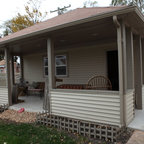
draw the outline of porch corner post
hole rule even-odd
[[[131,28],[127,28],[127,37],[126,35],[127,39],[127,55],[128,53],[127,60],[127,71],[128,69],[127,73],[128,81],[127,86],[128,84],[128,89],[134,89],[134,53],[133,38],[133,34]]]
[[[11,86],[11,82],[10,69],[10,53],[8,48],[6,46],[5,48],[5,54],[6,68],[6,78],[7,82],[6,80],[8,91],[8,103],[10,107],[12,104],[12,95]]]
[[[135,68],[135,86],[136,102],[136,108],[138,109],[142,109],[142,82],[143,84],[142,80],[143,82],[142,78],[143,80],[142,71],[142,45],[141,36],[139,35],[135,35],[135,43],[134,48]]]
[[[120,103],[120,122],[122,126],[125,126],[126,125],[125,118],[125,112],[124,97],[124,75],[123,60],[123,45],[122,32],[122,28],[120,23],[118,22],[117,17],[118,16],[113,16],[113,21],[116,27],[117,31],[117,38],[118,54],[118,58],[119,74],[119,87]]]
[[[126,106],[125,101],[125,96],[127,89],[127,82],[128,84],[127,79],[127,65],[128,67],[127,62],[127,45],[126,32],[126,28],[124,23],[122,23],[122,42],[123,54],[122,58],[123,56],[123,63],[122,61],[123,67],[123,87],[124,99],[124,103]]]

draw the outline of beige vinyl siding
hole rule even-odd
[[[94,122],[98,122],[102,123],[115,125],[120,126],[120,97],[118,92],[105,92],[99,91],[71,90],[54,90],[50,92],[51,94],[51,106],[52,114],[78,119],[83,120]]]
[[[142,99],[143,111],[144,109],[144,86],[143,84],[142,91]]]
[[[134,90],[128,90],[125,96],[126,111],[126,112],[125,116],[126,114],[126,125],[127,125],[133,120],[134,116]]]
[[[68,76],[66,77],[62,77],[63,81],[63,83],[57,83],[60,84],[86,84],[90,78],[94,76],[95,75],[100,75],[107,76],[107,52],[108,50],[112,50],[116,49],[115,46],[104,46],[98,47],[95,46],[91,47],[88,48],[86,47],[80,48],[76,48],[68,50],[65,52],[61,52],[61,54],[66,53],[68,58]],[[59,54],[58,52],[57,54]]]
[[[68,65],[67,69],[68,73],[68,76],[62,77],[58,77],[63,79],[63,82],[57,83],[58,85],[61,84],[86,84],[91,77],[95,75],[102,75],[107,76],[107,58],[106,54],[108,50],[115,50],[116,48],[116,46],[112,44],[113,45],[103,46],[93,46],[89,47],[75,48],[64,50],[58,50],[60,51],[55,50],[55,54],[66,54],[67,56],[67,61]],[[24,76],[25,80],[30,82],[30,83],[34,81],[44,81],[45,77],[44,79],[43,57],[47,54],[37,54],[33,55],[24,56]]]
[[[5,87],[0,87],[0,105],[3,104],[8,104],[8,89]]]
[[[38,82],[43,82],[44,80],[44,74],[43,70],[44,72],[43,64],[44,66],[43,59],[43,54],[36,54],[32,55],[28,55],[23,57],[24,69],[24,79],[29,82],[32,83],[33,81]]]

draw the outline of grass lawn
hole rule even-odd
[[[7,144],[84,144],[86,141],[82,138],[81,137],[77,138],[73,138],[73,136],[68,135],[63,132],[57,131],[56,129],[50,128],[43,126],[38,126],[30,124],[22,124],[8,123],[1,121],[0,122],[0,144],[4,144],[4,142]]]

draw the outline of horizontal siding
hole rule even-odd
[[[44,54],[35,54],[31,55],[23,56],[24,72],[24,76],[25,80],[31,83],[34,82],[43,82],[45,80],[44,77],[44,67],[43,67],[44,65],[43,60]]]
[[[133,120],[134,116],[134,90],[130,90],[126,93],[125,97],[126,111],[126,123],[127,125]]]
[[[0,87],[0,105],[3,104],[8,104],[8,89],[4,87]]]
[[[93,93],[89,92],[89,93],[72,92],[65,92],[60,90],[56,90],[51,92],[51,104],[52,114],[68,117],[89,121],[102,123],[116,125],[120,126],[120,98],[117,92],[116,93],[112,92],[113,93]]]
[[[80,47],[82,48],[77,47],[69,49],[55,50],[55,53],[58,54],[66,54],[67,56],[67,60],[68,68],[67,66],[68,75],[64,77],[59,77],[63,79],[63,82],[57,82],[57,85],[64,84],[87,84],[88,81],[92,76],[97,75],[102,75],[107,76],[107,55],[106,55],[108,50],[112,50],[116,49],[116,45],[111,44],[106,46],[106,45],[86,47]],[[31,83],[34,81],[45,81],[44,72],[44,68],[43,57],[47,55],[48,54],[44,53],[42,54],[35,54],[31,55],[23,56],[24,70],[24,76],[25,80]]]
[[[63,82],[57,83],[60,84],[86,84],[90,78],[94,76],[95,75],[100,75],[107,76],[107,55],[106,55],[108,50],[113,50],[114,48],[114,46],[108,47],[110,46],[103,46],[99,47],[95,46],[96,47],[91,47],[87,48],[83,47],[84,48],[78,48],[67,50],[66,55],[67,53],[68,61],[68,76],[63,78]]]

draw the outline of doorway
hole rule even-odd
[[[116,50],[114,51],[108,51],[107,54],[107,65],[108,73],[108,77],[110,80],[112,84],[112,90],[118,91],[119,89],[119,83],[118,68],[118,51]]]

